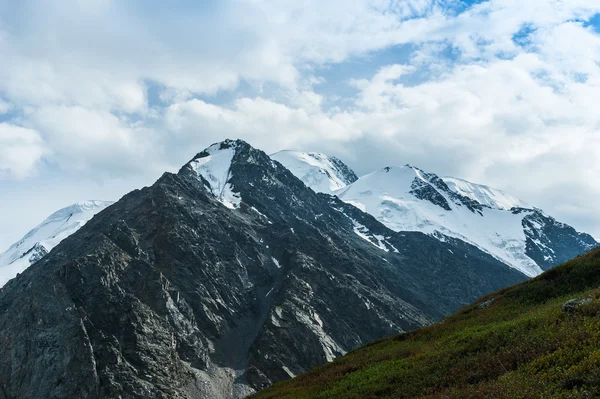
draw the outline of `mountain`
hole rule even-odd
[[[458,398],[465,399],[488,398],[600,398],[600,359],[598,348],[600,319],[600,248],[590,252],[524,283],[487,296],[441,322],[426,328],[375,342],[329,364],[293,379],[276,385],[258,394],[255,399],[364,398]]]
[[[314,368],[373,340],[428,325],[491,291],[525,280],[526,276],[469,244],[449,238],[445,243],[419,232],[396,233],[367,214],[333,196],[315,193],[279,163],[242,141],[226,141],[213,145],[198,154],[176,174],[165,173],[155,184],[130,193],[92,218],[80,229],[57,245],[51,252],[0,289],[0,383],[3,397],[238,398]]]
[[[531,277],[535,276],[552,267],[598,246],[594,238],[552,218],[539,209],[532,207],[525,202],[499,190],[451,177],[442,178],[413,166],[407,165],[402,167],[386,167],[364,176],[332,192],[345,201],[372,215],[390,229],[397,232],[415,231],[424,233],[444,241],[451,237],[473,245],[511,267]],[[289,157],[284,157],[285,165],[311,188],[321,192],[331,192],[327,189],[323,190],[323,181],[331,180],[335,173],[321,174],[323,180],[315,185],[311,174],[303,171],[312,169],[313,161],[306,161],[305,166],[300,165],[307,157],[293,156],[294,162],[289,161]],[[346,165],[339,170],[351,170]],[[326,155],[320,155],[320,159],[327,159]]]
[[[551,267],[589,250],[599,244],[589,235],[577,232],[571,227],[557,221],[536,208],[523,208],[526,204],[497,190],[456,179],[442,179],[413,166],[408,165],[403,167],[387,167],[362,177],[351,185],[335,192],[341,199],[371,214],[393,231],[420,231],[437,237],[442,240],[453,237],[474,245],[508,265],[532,277]]]
[[[112,202],[102,201],[86,201],[71,205],[54,213],[29,232],[20,240],[14,244],[6,251],[0,255],[0,287],[30,266],[39,260],[64,239],[79,229],[97,213],[113,203]]]
[[[358,178],[355,173],[338,158],[328,156],[320,153],[291,151],[285,150],[271,155],[271,158],[279,162],[289,170],[309,187],[317,192],[328,193],[332,193],[349,185],[356,181]]]

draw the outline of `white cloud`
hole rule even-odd
[[[83,2],[74,0],[34,0],[28,3],[8,2],[0,5],[0,54],[4,65],[0,72],[0,90],[18,105],[75,105],[121,112],[142,112],[146,103],[144,82],[155,81],[166,87],[169,92],[214,94],[220,90],[232,90],[242,79],[257,85],[269,82],[288,88],[296,88],[304,70],[315,65],[342,61],[351,56],[364,54],[395,44],[426,40],[426,34],[445,20],[434,0],[373,1],[365,0],[349,2],[338,0],[325,2],[313,0],[301,3],[289,1],[225,1],[214,4],[190,3],[185,8],[165,7],[159,2],[128,3],[112,1]]]
[[[503,188],[600,235],[597,199],[599,193],[593,181],[600,172],[598,157],[600,117],[593,106],[600,102],[600,38],[597,32],[579,22],[600,11],[600,4],[587,0],[551,1],[493,0],[478,4],[455,16],[459,2],[432,0],[289,1],[249,0],[230,2],[188,2],[187,8],[165,7],[159,1],[67,0],[25,2],[0,2],[0,114],[12,118],[0,126],[0,165],[2,177],[31,175],[43,159],[60,168],[62,173],[90,179],[136,178],[175,169],[204,146],[227,137],[242,138],[267,151],[292,148],[330,152],[345,158],[362,173],[385,164],[412,163],[441,174],[452,174]],[[357,93],[330,107],[334,96],[320,91],[322,68],[359,58],[381,68],[371,76],[342,76]],[[411,44],[410,61],[378,61],[378,51],[401,44]],[[37,9],[36,13],[23,12],[25,6]],[[522,35],[520,45],[513,40],[515,34]]]
[[[361,136],[360,130],[349,126],[343,114],[327,115],[314,104],[319,102],[316,95],[308,95],[301,92],[297,101],[301,104],[311,102],[308,108],[293,107],[261,98],[243,98],[236,100],[232,106],[223,107],[210,104],[196,99],[173,105],[167,110],[165,117],[166,127],[176,135],[170,137],[171,144],[175,142],[176,146],[198,148],[227,137],[241,138],[268,152],[284,148],[306,147],[322,141],[347,142]]]
[[[0,177],[5,176],[14,176],[18,178],[22,178],[28,175],[36,164],[40,161],[45,152],[44,144],[40,136],[36,131],[5,123],[0,123]]]
[[[120,176],[131,174],[155,173],[159,170],[166,170],[169,165],[163,161],[160,145],[153,130],[129,121],[125,118],[119,118],[112,113],[101,111],[92,111],[82,107],[46,106],[37,109],[28,115],[28,122],[39,131],[43,131],[48,151],[48,159],[58,164],[68,173],[86,176]]]

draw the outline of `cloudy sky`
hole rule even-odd
[[[152,183],[165,170],[175,171],[198,151],[223,138],[241,138],[268,152],[287,149],[319,151],[340,157],[361,175],[387,165],[413,164],[440,175],[451,175],[503,189],[541,208],[557,218],[600,238],[600,0],[499,0],[479,1],[439,0],[226,0],[208,1],[182,0],[0,0],[0,250],[12,243],[56,209],[83,199],[116,199],[132,189]]]

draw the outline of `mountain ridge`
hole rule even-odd
[[[452,177],[439,177],[412,165],[385,167],[363,176],[332,193],[344,201],[370,214],[394,231],[419,231],[436,237],[442,241],[452,237],[476,246],[511,267],[532,277],[600,244],[594,238],[552,218],[539,209],[500,190]],[[304,183],[317,191],[322,190],[323,182],[316,185],[309,179]],[[304,169],[297,165],[298,157],[291,172]],[[304,173],[298,173],[297,177],[303,179]]]
[[[449,176],[439,178],[436,174],[427,173],[415,166],[406,165],[402,167],[388,167],[380,169],[389,171],[395,168],[407,168],[413,170],[418,175],[428,176],[435,182],[431,186],[423,180],[417,182],[416,186],[411,188],[410,193],[421,199],[440,205],[446,210],[451,210],[448,202],[438,191],[449,193],[455,199],[472,210],[476,209],[480,214],[486,208],[509,211],[514,214],[523,214],[521,225],[525,237],[518,238],[518,245],[521,249],[519,256],[526,265],[516,265],[517,269],[525,272],[531,277],[555,265],[565,261],[599,244],[595,238],[579,232],[547,215],[541,210],[501,190]],[[269,156],[273,159],[279,161],[309,187],[318,192],[342,196],[359,178],[350,168],[337,158],[318,153],[283,150]],[[5,267],[4,273],[5,277],[0,277],[0,286],[34,262],[45,256],[54,245],[40,245],[36,242],[28,246],[27,250],[20,253],[24,258],[12,264],[12,271]],[[217,185],[216,190],[226,206],[234,208],[239,200],[226,184],[219,186],[218,180],[227,180],[228,175],[222,176],[203,176]],[[441,240],[447,240],[449,236],[443,231],[427,229],[417,226],[395,225],[388,226],[398,231],[421,231],[434,236]],[[206,162],[210,157],[210,153],[223,143],[234,146],[236,140],[226,140],[211,146],[197,154],[192,161],[200,172],[203,167],[198,161]],[[474,245],[493,255],[497,255],[491,250],[469,238],[469,233],[465,234],[452,230],[449,235]],[[345,197],[344,201],[355,206],[364,211],[368,209],[359,201]],[[6,253],[0,255],[0,269],[15,261],[7,262]],[[510,256],[496,256],[503,262],[511,264]],[[374,213],[376,217],[385,224],[386,219]],[[562,239],[567,245],[556,244]],[[430,225],[429,220],[426,216],[423,221]],[[515,234],[509,234],[509,238],[514,238]],[[68,212],[67,208],[60,211]]]

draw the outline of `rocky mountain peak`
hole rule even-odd
[[[47,221],[55,219],[60,219],[74,215],[106,208],[108,206],[115,202],[111,201],[90,200],[81,201],[61,209],[50,215],[46,220]]]
[[[512,267],[530,276],[534,276],[546,269],[597,245],[594,239],[546,216],[538,209],[532,208],[522,201],[500,190],[451,177],[442,178],[413,165],[407,164],[399,167],[388,166],[361,177],[351,184],[334,192],[342,200],[373,216],[394,231],[417,231],[426,233],[443,240],[452,237],[474,245]],[[300,179],[305,179],[302,174],[295,173]]]
[[[231,150],[235,151],[239,149],[248,148],[252,147],[248,143],[243,140],[239,139],[231,140],[233,139],[227,139],[220,142],[215,143],[211,145],[196,155],[192,160],[195,160],[209,156],[217,152]]]
[[[264,170],[275,167],[269,157],[261,151],[255,149],[249,144],[242,140],[232,140],[228,139],[210,146],[198,154],[180,170],[180,174],[192,173],[203,183],[208,192],[214,196],[217,200],[230,209],[235,209],[239,207],[242,201],[239,190],[232,182],[233,176],[239,173],[245,174],[244,169],[249,165],[260,165]]]
[[[513,208],[517,208],[534,209],[534,207],[524,201],[501,190],[490,187],[485,185],[473,183],[466,180],[453,177],[443,177],[442,179],[448,186],[451,190],[476,201],[483,205],[496,209],[509,210]]]

